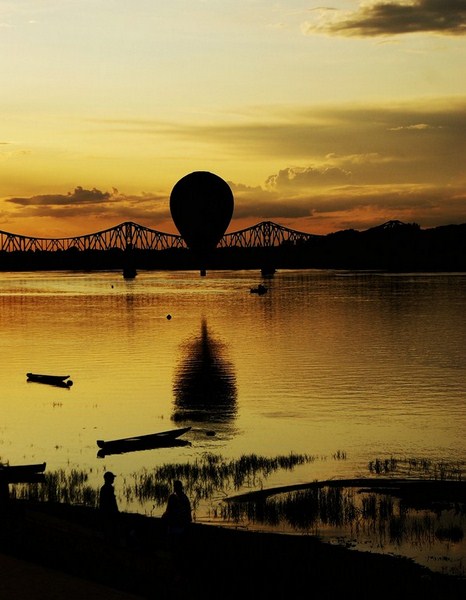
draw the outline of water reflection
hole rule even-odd
[[[259,493],[254,500],[254,494],[233,497],[223,505],[215,516],[242,526],[293,533],[299,532],[313,534],[328,542],[370,552],[404,555],[433,570],[461,577],[466,575],[463,559],[465,547],[464,532],[466,521],[464,507],[464,485],[462,481],[402,480],[381,480],[366,481],[373,485],[358,487],[344,485],[337,481],[309,484],[306,488],[265,497]]]
[[[232,365],[225,357],[225,345],[218,340],[214,339],[210,333],[205,318],[201,323],[201,331],[200,335],[185,342],[182,347],[183,358],[176,371],[174,385],[174,402],[175,410],[172,418],[176,421],[189,421],[215,423],[227,423],[234,419],[237,409],[237,398],[236,377]]]

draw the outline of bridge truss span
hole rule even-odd
[[[181,236],[162,232],[131,222],[125,222],[114,227],[97,232],[80,236],[57,238],[48,238],[32,237],[0,231],[0,252],[49,252],[75,250],[80,251],[105,251],[114,249],[127,250],[135,249],[142,250],[152,250],[187,249],[186,244]],[[254,226],[224,235],[218,244],[218,248],[246,248],[279,246],[285,244],[295,245],[319,236],[293,230],[269,221],[264,221]]]
[[[31,237],[0,231],[0,251],[9,252],[20,251],[18,252],[39,251],[49,252],[54,251],[65,251],[73,249],[80,251],[99,250],[104,251],[114,249],[166,250],[172,248],[187,248],[184,240],[178,235],[165,233],[142,226],[132,222],[125,222],[117,226],[101,231],[80,236],[59,238],[47,238]]]
[[[219,243],[218,247],[238,247],[242,248],[265,247],[280,246],[284,244],[290,244],[295,245],[319,236],[298,231],[282,226],[270,221],[263,221],[254,226],[224,235]]]

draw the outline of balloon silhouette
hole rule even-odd
[[[170,197],[170,209],[173,220],[178,230],[189,248],[203,259],[214,250],[224,234],[229,224],[233,213],[234,203],[233,194],[229,186],[221,177],[206,171],[196,171],[185,176],[178,181],[173,188]]]

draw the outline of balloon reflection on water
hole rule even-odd
[[[232,363],[225,357],[226,346],[210,334],[205,318],[201,324],[201,331],[199,336],[189,339],[183,346],[183,358],[176,371],[174,382],[174,413],[172,417],[173,421],[194,422],[207,422],[213,425],[230,423],[235,417],[237,410],[237,395],[236,378]]]

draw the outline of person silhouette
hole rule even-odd
[[[184,491],[183,485],[180,480],[175,480],[173,484],[173,491],[168,498],[166,508],[161,518],[166,522],[168,535],[171,540],[177,542],[186,536],[189,526],[192,521],[192,513],[190,500]]]
[[[114,473],[109,471],[104,473],[104,483],[100,489],[99,500],[99,508],[102,518],[102,524],[105,537],[114,540],[119,537],[118,526],[118,519],[119,511],[115,494],[113,483],[116,477]]]

